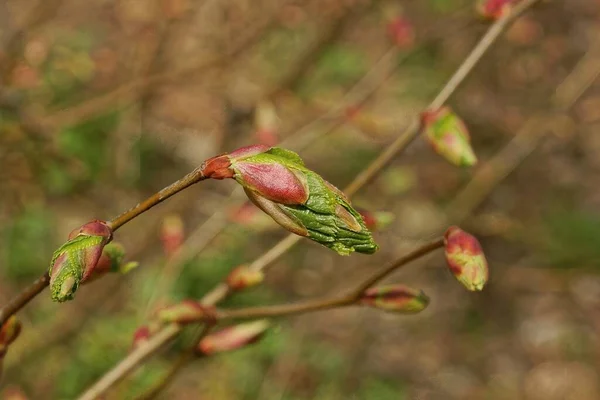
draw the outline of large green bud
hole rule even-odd
[[[293,233],[307,237],[345,256],[355,251],[370,254],[375,252],[378,247],[360,215],[352,206],[349,200],[340,190],[306,167],[297,153],[281,148],[256,145],[239,149],[233,152],[207,161],[204,168],[206,175],[219,179],[226,178],[233,178],[244,187],[246,193],[252,202],[269,215],[280,225]]]

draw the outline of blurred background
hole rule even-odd
[[[278,320],[274,331],[253,347],[194,362],[180,372],[159,399],[341,399],[463,399],[590,400],[600,398],[600,213],[600,79],[600,3],[596,0],[557,0],[535,5],[502,36],[448,103],[464,119],[480,162],[473,168],[454,168],[419,137],[352,201],[360,208],[393,213],[395,220],[375,234],[381,249],[375,255],[342,257],[305,239],[269,268],[265,284],[229,298],[223,306],[236,307],[287,302],[338,293],[374,269],[439,235],[449,223],[457,223],[480,238],[490,264],[491,279],[483,293],[468,293],[451,277],[439,251],[386,280],[423,288],[432,299],[430,306],[418,316],[398,316],[367,309],[343,309]],[[0,304],[45,271],[53,252],[73,229],[93,218],[110,219],[193,169],[208,157],[251,143],[278,144],[299,152],[310,167],[341,188],[393,141],[431,100],[491,24],[477,14],[473,0],[86,0],[0,0]],[[108,276],[79,290],[75,301],[56,305],[45,291],[19,314],[24,330],[6,356],[0,389],[18,386],[31,399],[73,399],[129,352],[133,333],[161,303],[202,296],[236,266],[253,260],[287,234],[272,221],[243,202],[232,181],[202,183],[181,193],[123,227],[115,237],[141,266],[125,276]],[[185,335],[112,391],[107,398],[134,398],[156,383],[187,344]],[[174,257],[168,245],[181,242],[180,254]]]

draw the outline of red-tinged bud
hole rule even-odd
[[[254,286],[260,284],[264,279],[264,273],[261,271],[249,268],[247,265],[240,265],[232,270],[226,278],[226,282],[229,287],[234,290],[239,290]]]
[[[470,136],[465,124],[449,107],[443,107],[439,109],[426,111],[421,114],[423,132],[426,138],[436,152],[453,164],[459,166],[473,166],[478,162],[470,143]]]
[[[391,285],[370,288],[365,291],[359,301],[361,304],[391,312],[411,314],[423,311],[428,305],[430,301],[428,296],[421,290],[415,289],[399,284]]]
[[[479,15],[485,19],[496,20],[502,17],[511,11],[512,5],[517,1],[513,0],[478,0],[476,4],[476,10]]]
[[[278,117],[275,108],[271,102],[264,101],[258,104],[255,114],[255,123],[256,135],[260,143],[269,146],[274,146],[279,141],[277,136],[278,134]]]
[[[112,239],[112,230],[105,221],[94,220],[71,232],[67,242],[54,252],[49,269],[51,294],[54,301],[61,302],[72,299],[79,285],[87,280],[93,273],[102,254],[104,248]]]
[[[171,215],[164,218],[160,232],[160,239],[162,243],[165,254],[169,256],[176,252],[181,246],[184,241],[185,237],[183,220],[177,215]]]
[[[21,324],[13,314],[0,328],[0,352],[13,342],[19,335],[21,331]]]
[[[228,327],[208,335],[201,340],[197,348],[198,353],[204,355],[212,355],[217,353],[236,350],[257,342],[263,337],[270,325],[267,320],[260,320]]]
[[[372,212],[368,210],[357,208],[357,211],[360,213],[367,228],[372,231],[377,231],[383,229],[389,225],[395,218],[394,214],[390,212],[380,211]]]
[[[446,232],[444,236],[445,254],[448,265],[454,276],[470,291],[481,291],[488,280],[489,274],[488,264],[480,244],[478,240],[470,234],[455,226],[451,226]]]
[[[132,349],[134,349],[145,343],[160,330],[162,324],[156,322],[152,322],[148,325],[140,326],[134,333],[132,343]]]
[[[409,49],[413,47],[415,42],[415,32],[413,24],[408,19],[403,16],[397,16],[390,21],[387,25],[387,33],[390,38],[395,45],[401,49]]]
[[[258,193],[262,197],[281,204],[294,205],[304,204],[308,198],[308,190],[305,183],[300,175],[296,174],[285,166],[278,163],[264,163],[240,161],[235,163],[236,174],[243,183],[244,187]]]
[[[195,322],[208,319],[214,319],[214,308],[212,307],[206,306],[194,300],[185,300],[181,302],[164,308],[158,311],[157,315],[158,319],[164,323],[169,323],[173,322],[183,324]]]

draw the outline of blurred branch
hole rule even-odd
[[[113,231],[115,231],[141,214],[179,192],[198,182],[207,179],[202,172],[203,166],[200,166],[182,178],[151,196],[107,223]],[[46,288],[50,282],[48,271],[32,284],[18,294],[0,309],[0,326],[11,316],[22,308]]]
[[[517,18],[539,0],[524,0],[490,26],[488,30],[440,92],[430,104],[430,108],[439,107],[447,100],[504,30]],[[97,398],[132,371],[143,361],[169,341],[179,334],[182,328],[177,324],[169,324],[147,342],[133,351],[78,398],[82,400],[89,400]],[[360,173],[344,191],[350,197],[377,176],[386,166],[395,157],[417,137],[419,130],[419,122],[415,119],[411,126],[378,156],[364,171]],[[250,268],[261,271],[301,240],[299,236],[289,235],[251,264]],[[213,305],[226,297],[229,292],[227,285],[221,283],[201,299],[202,304]]]
[[[552,132],[552,126],[555,120],[554,114],[563,114],[569,110],[580,96],[590,87],[600,74],[600,45],[596,44],[594,48],[589,50],[570,73],[556,89],[551,101],[551,110],[533,116],[528,119],[510,142],[480,169],[466,186],[447,207],[447,222],[452,223],[463,220],[488,196],[492,189],[511,173],[522,161],[532,153],[546,136]]]
[[[273,13],[268,13],[264,19],[248,30],[247,34],[243,35],[233,44],[231,49],[224,53],[208,60],[204,58],[195,61],[186,66],[154,74],[136,79],[110,92],[65,110],[56,112],[43,118],[42,123],[46,126],[55,127],[73,124],[94,115],[102,110],[135,100],[149,87],[179,80],[189,75],[198,73],[210,68],[216,68],[230,61],[234,57],[252,48],[262,36],[275,22]]]
[[[444,246],[444,238],[438,238],[391,262],[379,271],[372,274],[347,294],[340,295],[326,298],[288,304],[257,307],[250,307],[231,310],[217,310],[214,315],[206,316],[213,322],[213,317],[217,323],[233,319],[256,319],[288,316],[356,305],[365,291],[383,279],[409,263],[418,259]],[[195,342],[197,344],[189,351],[183,352],[169,370],[167,374],[152,388],[146,393],[139,397],[138,400],[148,400],[153,398],[170,383],[180,369],[197,357],[195,350],[200,340],[208,331],[208,323]],[[206,318],[200,318],[198,322],[207,323]]]
[[[62,5],[63,0],[39,0],[31,13],[30,11],[21,27],[15,30],[6,41],[4,46],[5,50],[4,59],[0,59],[1,62],[0,73],[1,82],[5,84],[10,80],[10,75],[15,67],[16,61],[21,58],[17,55],[21,52],[25,38],[28,32],[43,24],[54,17]]]

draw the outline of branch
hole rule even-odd
[[[138,216],[177,193],[196,183],[206,179],[202,172],[202,167],[199,167],[182,178],[158,192],[107,223],[115,231]],[[0,310],[0,326],[11,316],[17,312],[44,290],[48,286],[50,281],[48,272],[46,272],[32,284],[23,290],[13,298],[4,306]]]
[[[456,72],[432,102],[429,107],[444,103],[471,71],[484,54],[511,23],[539,0],[524,0],[516,6],[507,14],[492,24],[486,33],[459,67]],[[170,324],[147,342],[129,354],[124,359],[86,391],[78,400],[92,400],[102,395],[113,385],[122,379],[140,363],[168,341],[175,337],[183,329],[177,324]],[[420,124],[416,121],[370,164],[363,172],[358,175],[344,191],[351,196],[368,183],[382,171],[392,159],[413,141],[418,134]],[[262,270],[277,259],[300,240],[299,236],[289,235],[251,264],[252,269]],[[202,298],[202,303],[212,305],[217,303],[227,296],[229,290],[225,284],[220,284]]]

